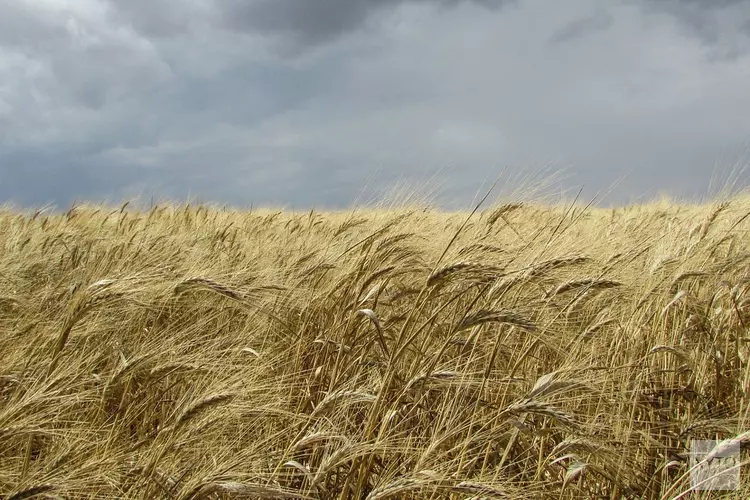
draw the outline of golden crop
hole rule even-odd
[[[59,215],[25,214],[8,209],[0,213],[0,496],[11,498],[298,498],[383,500],[389,498],[675,498],[690,489],[687,457],[691,439],[750,439],[750,198],[737,196],[723,203],[702,206],[656,203],[617,209],[513,203],[467,214],[418,209],[364,209],[341,213],[229,211],[203,206],[162,205],[143,212],[83,206]],[[744,466],[741,489],[731,494],[750,499],[748,472]]]

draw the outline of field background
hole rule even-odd
[[[750,439],[750,337],[750,197],[739,195],[700,206],[665,201],[619,209],[515,203],[482,208],[475,213],[444,213],[421,206],[339,212],[228,211],[206,206],[164,205],[142,211],[84,206],[56,215],[3,210],[0,219],[0,496],[15,498],[369,498],[660,498],[691,497],[687,456],[692,439]],[[750,470],[743,466],[741,489],[730,496],[750,499]]]

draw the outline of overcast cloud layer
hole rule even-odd
[[[418,183],[440,170],[442,200],[468,204],[484,181],[508,166],[511,172],[548,165],[568,167],[570,174],[560,187],[595,194],[624,178],[604,200],[614,204],[663,191],[686,195],[705,194],[714,170],[724,173],[746,159],[750,142],[750,0],[566,0],[223,0],[11,0],[0,3],[0,200],[31,207],[51,202],[63,207],[77,200],[119,201],[137,194],[183,200],[188,196],[230,205],[270,204],[296,207],[339,207],[351,204],[362,190],[375,194],[399,181]]]

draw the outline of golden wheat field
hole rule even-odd
[[[234,211],[202,206],[159,204],[148,211],[85,205],[54,215],[5,209],[0,214],[0,491],[5,498],[153,498],[176,499],[265,498],[313,499],[506,498],[694,498],[688,456],[692,439],[750,441],[750,196],[738,195],[702,205],[656,202],[609,210],[577,204],[508,203],[482,207],[472,213],[446,213],[427,208],[354,209],[344,212]],[[740,488],[712,495],[750,499],[747,446],[743,445]]]

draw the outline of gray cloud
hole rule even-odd
[[[652,13],[662,13],[671,16],[676,20],[687,35],[696,38],[709,48],[709,57],[718,59],[725,58],[736,58],[740,54],[750,52],[750,32],[747,28],[750,23],[750,0],[635,0],[643,5]]]
[[[654,3],[661,4],[678,4],[694,6],[703,10],[713,10],[717,8],[721,8],[736,5],[747,4],[748,0],[647,0]]]
[[[206,29],[219,20],[217,15],[221,2],[210,1],[180,2],[177,9],[174,0],[105,0],[109,8],[109,16],[112,21],[132,26],[140,34],[149,38],[165,38],[174,37]]]
[[[177,10],[171,0],[105,0],[110,8],[114,19],[128,24],[144,36],[160,38],[178,36],[202,30],[221,29],[226,28],[254,36],[267,35],[277,37],[298,50],[334,40],[347,33],[355,32],[380,12],[394,9],[401,5],[423,3],[447,9],[465,3],[473,4],[492,10],[508,4],[515,4],[517,0],[319,0],[312,2],[293,0],[212,0],[184,3]]]
[[[250,3],[207,1],[186,3],[176,10],[165,0],[85,0],[63,3],[20,0],[0,4],[0,201],[11,200],[28,205],[84,199],[117,200],[140,192],[179,199],[188,196],[240,205],[267,204],[340,207],[354,200],[361,191],[382,192],[399,179],[417,183],[439,171],[445,180],[441,202],[469,203],[481,183],[509,164],[512,171],[549,163],[573,169],[565,189],[585,184],[587,195],[605,189],[623,175],[627,177],[610,199],[623,202],[649,189],[701,193],[716,161],[725,166],[743,153],[750,133],[750,97],[746,92],[749,54],[738,50],[733,57],[706,57],[707,38],[699,38],[676,17],[680,10],[703,9],[721,26],[741,26],[742,2],[711,10],[685,2],[663,6],[641,0],[609,4],[604,12],[598,0],[546,1],[412,0],[297,2],[256,0]],[[721,31],[712,51],[725,51],[746,38],[739,30]]]
[[[263,0],[252,2],[234,1],[223,13],[227,24],[232,28],[253,33],[279,34],[291,37],[298,44],[315,44],[335,38],[344,33],[354,30],[364,23],[372,11],[399,3],[394,0],[386,0],[375,3],[364,0],[325,0],[321,2],[296,2],[292,0]]]
[[[285,43],[287,51],[297,52],[316,45],[334,40],[345,34],[358,30],[372,17],[385,10],[389,10],[404,4],[424,3],[444,8],[451,7],[466,3],[478,5],[490,9],[496,9],[515,0],[320,0],[313,2],[301,2],[297,0],[257,0],[248,2],[244,0],[232,0],[222,5],[221,14],[227,26],[242,32],[257,33],[277,36]]]
[[[613,24],[614,20],[608,12],[601,10],[597,10],[596,14],[569,22],[551,35],[550,40],[551,43],[560,43],[593,33],[597,31],[608,29]]]

